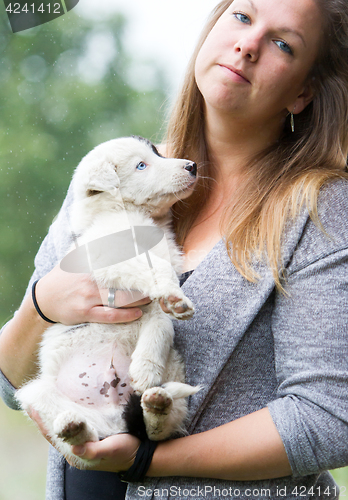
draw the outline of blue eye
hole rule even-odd
[[[290,46],[285,42],[281,40],[276,40],[275,43],[282,51],[287,53],[291,55],[293,54],[293,52]]]
[[[245,24],[249,24],[250,22],[250,18],[245,14],[239,12],[235,12],[234,15],[239,21]]]
[[[144,162],[140,162],[137,166],[136,169],[141,170],[143,170],[147,168],[147,166]]]

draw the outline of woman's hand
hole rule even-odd
[[[88,460],[92,460],[101,459],[100,465],[88,469],[93,470],[115,472],[124,471],[129,469],[133,463],[140,444],[140,440],[129,434],[118,434],[97,442],[88,442],[81,446],[71,446],[72,453],[82,458]],[[52,445],[52,442],[44,425],[39,415],[35,410],[31,410],[28,415],[35,423],[46,440]],[[69,464],[75,467],[76,466],[66,458]]]
[[[39,308],[46,317],[53,321],[69,325],[91,322],[108,323],[127,323],[138,319],[143,315],[140,306],[150,303],[150,299],[137,292],[118,292],[116,305],[127,306],[126,308],[114,308],[106,306],[108,302],[108,290],[100,290],[89,274],[78,274],[63,272],[58,264],[52,271],[39,280],[36,286],[36,298]],[[34,306],[30,292],[25,298],[16,314],[3,330],[0,339],[0,368],[14,387],[18,388],[26,381],[37,373],[39,345],[43,334],[50,324],[40,317]]]
[[[123,323],[133,321],[141,317],[142,312],[139,306],[147,304],[151,302],[149,298],[136,291],[132,292],[116,291],[116,308],[108,307],[108,289],[99,289],[97,285],[88,274],[77,274],[64,272],[58,264],[54,269],[40,280],[36,287],[36,299],[43,314],[53,321],[68,325],[78,324],[88,322],[111,323]]]
[[[112,472],[116,472],[128,470],[132,466],[140,444],[140,440],[134,436],[127,434],[118,434],[106,438],[101,441],[95,442],[88,442],[81,446],[72,446],[72,452],[81,458],[89,460],[101,459],[101,463],[88,469],[95,470]]]
[[[148,304],[152,301],[137,290],[129,292],[116,289],[115,300],[115,308],[108,307],[108,289],[100,289],[88,274],[77,274],[64,272],[58,265],[38,282],[36,288],[36,298],[42,312],[51,320],[67,325],[73,325],[87,322],[110,323],[126,323],[141,318],[142,312],[139,306]],[[166,306],[162,298],[160,304],[164,312],[168,313],[172,312]],[[174,303],[180,300],[176,297],[169,297],[168,301]],[[179,313],[184,311],[178,306],[177,310]]]

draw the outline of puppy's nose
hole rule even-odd
[[[197,173],[197,164],[193,162],[189,162],[184,166],[185,170],[189,171],[192,176],[196,177]]]

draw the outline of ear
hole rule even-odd
[[[310,84],[306,84],[301,92],[293,103],[287,107],[289,113],[298,114],[302,112],[307,106],[313,100],[314,94],[313,90]]]
[[[119,179],[115,170],[115,165],[107,161],[103,161],[98,164],[94,164],[89,170],[86,177],[85,184],[85,189],[87,196],[91,196],[105,192],[114,192],[119,188],[120,184]]]

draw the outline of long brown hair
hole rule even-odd
[[[278,143],[259,154],[250,160],[245,178],[236,200],[226,209],[221,228],[230,258],[239,271],[247,279],[254,282],[257,277],[251,263],[256,254],[259,259],[266,255],[277,286],[281,289],[282,262],[281,241],[285,225],[289,217],[296,217],[305,203],[312,218],[317,222],[317,201],[320,188],[327,182],[336,178],[348,178],[345,172],[347,161],[348,145],[348,0],[316,0],[323,14],[324,28],[319,55],[309,76],[314,95],[313,101],[295,118],[295,133],[291,132],[289,120],[285,123],[283,133]],[[205,27],[189,64],[183,87],[175,104],[169,121],[166,141],[172,156],[193,159],[199,164],[200,179],[194,192],[188,199],[177,203],[173,208],[174,224],[179,244],[183,244],[186,236],[195,223],[196,218],[209,196],[215,168],[206,146],[203,98],[195,82],[194,68],[197,55],[209,33],[219,18],[231,4],[233,0],[223,0],[216,6]]]

